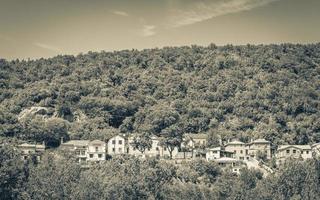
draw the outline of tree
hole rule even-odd
[[[19,191],[22,187],[27,177],[27,173],[28,169],[21,158],[19,152],[14,149],[14,147],[7,144],[2,144],[0,147],[0,199],[17,199],[18,195],[19,195]]]
[[[151,149],[152,145],[152,140],[150,136],[150,134],[146,133],[142,133],[138,135],[136,135],[134,136],[133,141],[130,145],[135,149],[138,149],[144,156],[145,151],[149,149]]]
[[[161,134],[162,138],[160,140],[160,145],[165,147],[168,149],[170,156],[171,160],[172,158],[172,154],[175,148],[176,148],[180,147],[182,140],[182,132],[181,127],[177,126],[178,125],[174,125],[162,130]]]

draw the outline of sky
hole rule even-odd
[[[45,58],[63,54],[74,54],[85,53],[89,51],[110,51],[128,49],[160,48],[164,46],[181,46],[194,44],[208,46],[211,42],[219,45],[232,44],[236,45],[243,44],[298,43],[315,43],[320,42],[320,0],[0,0],[0,58],[11,59],[29,59]]]

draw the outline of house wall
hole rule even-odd
[[[87,156],[87,160],[90,161],[102,161],[106,159],[106,144],[104,143],[98,143],[94,144],[90,144],[88,145]]]
[[[125,139],[123,137],[119,136],[115,136],[108,141],[107,146],[107,152],[109,155],[113,155],[124,154],[127,152],[126,148]]]
[[[245,144],[230,144],[225,147],[225,150],[230,152],[234,152],[234,158],[238,159],[243,160],[247,159],[248,155],[249,154],[246,154],[246,150],[248,150],[247,152],[249,152],[249,151],[248,146],[247,148]]]
[[[271,145],[266,143],[252,143],[254,144],[250,144],[249,149],[249,155],[253,155],[253,157],[257,159],[257,154],[259,151],[263,153],[263,152],[266,153],[267,159],[271,159]]]

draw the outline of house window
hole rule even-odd
[[[289,154],[290,152],[290,150],[286,150],[286,153]]]
[[[159,151],[159,147],[156,147],[156,151]]]
[[[236,154],[236,150],[234,150],[235,155]]]
[[[122,152],[122,148],[119,148],[119,152]]]
[[[95,147],[95,151],[98,152],[98,147]]]
[[[112,144],[115,144],[115,140],[112,140]]]
[[[246,150],[246,156],[248,154],[248,150]]]
[[[167,149],[168,148],[164,147],[164,151],[167,151]]]
[[[296,152],[296,150],[293,150],[294,155]]]
[[[112,152],[115,152],[115,148],[112,148]]]
[[[89,158],[93,158],[93,154],[88,155],[91,157]]]
[[[122,140],[119,140],[119,144],[122,145]]]
[[[102,154],[98,154],[98,157],[101,158],[102,158]]]
[[[309,151],[306,151],[306,154],[309,154]]]
[[[243,150],[240,150],[240,153],[243,154]]]

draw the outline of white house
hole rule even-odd
[[[310,145],[282,145],[278,147],[276,155],[276,161],[277,165],[280,165],[284,163],[286,159],[291,158],[297,159],[301,159],[303,160],[312,158],[312,149]]]
[[[119,155],[128,153],[128,152],[126,144],[126,140],[123,136],[117,135],[108,140],[107,147],[107,154],[112,155]]]
[[[87,152],[87,160],[90,161],[101,161],[106,160],[106,143],[102,141],[98,140],[94,140],[88,143]]]

